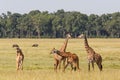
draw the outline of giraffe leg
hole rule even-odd
[[[94,71],[94,62],[92,60],[92,67]]]
[[[76,63],[73,63],[74,67],[74,71],[76,71],[77,65]]]
[[[19,64],[20,63],[16,62],[16,70],[19,70]]]
[[[80,71],[79,64],[77,64],[77,68],[80,73]]]
[[[71,64],[71,73],[73,69],[73,64]]]
[[[101,70],[99,71],[102,71],[103,67],[101,63],[100,68]]]
[[[20,70],[20,62],[18,62],[18,70]]]
[[[63,70],[64,73],[65,71],[65,70],[69,64],[68,61]]]
[[[19,58],[17,56],[16,61],[16,70],[19,70]]]
[[[74,68],[74,71],[76,71],[76,65]]]
[[[80,73],[80,68],[78,66],[77,68]]]
[[[57,73],[57,69],[59,62],[60,61],[56,60],[55,59],[54,69]]]
[[[67,58],[63,59],[63,67],[65,67],[65,63],[66,59]]]
[[[61,68],[61,61],[60,59],[58,66],[59,64],[59,71]]]
[[[77,62],[76,61],[76,66],[79,72],[80,72],[79,63],[79,58]]]
[[[23,60],[22,63],[22,68],[21,68],[23,71]]]
[[[90,71],[90,61],[88,64],[88,71]]]
[[[20,69],[23,70],[23,61],[21,61],[20,64]]]
[[[97,65],[100,71],[102,71],[102,65],[99,61],[99,63],[97,63]]]
[[[20,68],[20,61],[18,59],[17,64],[17,70],[21,69]]]

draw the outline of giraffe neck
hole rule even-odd
[[[68,57],[69,56],[69,52],[60,52],[58,49],[56,53],[57,54],[62,57]]]
[[[68,39],[70,38],[67,37],[65,41],[60,50],[60,52],[65,52],[67,47]]]
[[[90,54],[93,55],[95,54],[95,51],[89,46],[86,35],[84,37],[85,41],[84,39],[85,47],[86,50],[88,54],[89,56]]]
[[[89,48],[89,45],[87,40],[86,33],[84,36],[84,40],[85,48]]]

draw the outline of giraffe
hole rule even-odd
[[[70,36],[69,32],[66,36],[66,38],[64,43],[61,47],[59,51],[62,52],[66,52],[66,50],[69,38],[71,38],[71,34]],[[61,59],[63,60],[63,68],[65,65],[66,58]],[[61,60],[59,63],[59,70],[61,67]]]
[[[80,71],[79,64],[79,58],[75,53],[67,52],[61,52],[58,50],[54,48],[53,48],[51,52],[51,54],[52,54],[56,55],[57,59],[61,59],[62,57],[62,59],[66,58],[67,59],[67,63],[64,67],[63,72],[65,72],[65,70],[70,63],[71,66],[71,71],[74,69],[75,72],[77,68],[79,72]],[[56,71],[57,67],[56,65],[54,69],[55,69]],[[57,65],[58,65],[58,64],[57,63]]]
[[[17,70],[23,70],[23,66],[24,54],[23,54],[21,49],[20,48],[16,48],[17,52],[16,59],[16,64]]]
[[[62,56],[67,58],[67,63],[64,68],[63,72],[65,72],[65,70],[70,63],[71,66],[71,71],[74,69],[75,72],[77,68],[79,72],[80,71],[79,64],[79,58],[75,53],[67,52],[63,52],[65,53],[61,53],[61,57]],[[67,54],[69,56],[64,55]]]
[[[55,53],[57,52],[53,50],[56,48],[53,48],[50,53],[51,54],[53,54],[55,62],[54,65],[54,71],[57,72],[57,68],[59,65],[59,71],[60,69],[61,64],[60,66],[60,64],[62,60],[65,60],[65,58]],[[60,52],[60,51],[59,50],[59,52]]]
[[[102,71],[102,59],[101,55],[95,52],[89,45],[87,39],[86,34],[84,34],[84,40],[85,48],[87,53],[88,65],[88,71],[90,71],[90,62],[92,65],[93,71],[94,69],[94,61],[96,63],[100,71]]]
[[[54,69],[57,73],[57,68],[59,65],[59,71],[61,68],[61,63],[63,60],[63,68],[65,65],[66,58],[63,57],[57,54],[54,54],[55,63],[54,64]],[[70,34],[67,34],[66,37],[64,44],[62,46],[59,51],[61,52],[65,52],[67,47],[68,39],[71,38]],[[52,52],[51,50],[50,55]],[[53,49],[54,49],[54,48],[53,47]]]

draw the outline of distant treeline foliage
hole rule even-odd
[[[79,12],[75,11],[68,11],[66,12],[62,9],[55,12],[51,13],[47,12],[49,11],[44,11],[42,12],[38,10],[34,10],[29,12],[30,13],[22,14],[16,13],[12,13],[8,11],[5,15],[5,13],[2,13],[0,16],[0,38],[61,38],[65,37],[65,34],[70,33],[72,37],[76,37],[85,32],[90,37],[110,37],[115,38],[113,37],[120,38],[120,12],[117,12],[109,14],[97,15],[93,14],[89,15],[83,14]]]

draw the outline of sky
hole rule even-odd
[[[91,14],[96,14],[98,15],[111,13],[118,12],[120,12],[120,0],[0,0],[0,16],[3,13],[7,13],[7,11],[9,11],[13,13],[19,13],[21,14],[28,13],[33,10],[47,11],[51,13],[52,11],[52,13],[58,11],[56,10],[64,9],[64,11],[76,11],[80,12],[84,14],[90,15]]]

